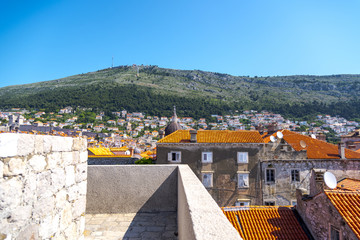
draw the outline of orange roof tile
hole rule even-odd
[[[199,130],[197,133],[197,142],[200,143],[262,143],[264,142],[259,132],[255,131],[246,131],[244,130],[240,131],[218,130]],[[171,134],[158,141],[160,143],[171,143],[190,142],[190,130],[179,130]]]
[[[321,140],[311,138],[311,137],[287,130],[280,130],[283,134],[283,139],[289,144],[297,151],[306,150],[308,159],[340,159],[338,148],[338,146],[326,142]],[[345,149],[345,157],[349,159],[360,159],[360,153],[347,149]],[[306,143],[306,147],[304,148],[301,147],[300,142],[301,140]],[[275,132],[272,136],[276,136]]]
[[[110,156],[115,154],[111,152],[109,148],[99,147],[94,147],[92,148],[88,148],[88,150],[92,152],[94,155],[101,156]]]
[[[293,211],[289,207],[267,206],[249,206],[251,207],[223,208],[224,213],[228,219],[239,233],[242,238],[246,240],[249,239],[295,239],[299,240],[304,239],[309,239],[303,230],[296,218]]]
[[[352,191],[330,190],[325,190],[325,193],[335,207],[353,231],[360,240],[360,193],[357,191]]]
[[[337,189],[348,190],[356,191],[360,191],[360,180],[356,179],[346,178],[338,182],[337,187]]]

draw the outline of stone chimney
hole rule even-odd
[[[345,143],[341,142],[343,143],[339,143],[338,146],[338,148],[340,159],[346,159],[345,154]]]
[[[322,133],[319,133],[316,137],[316,139],[323,141],[327,142],[326,141],[326,135]]]
[[[310,196],[312,197],[319,193],[323,191],[324,187],[324,176],[325,170],[319,169],[312,169],[311,171],[310,184],[309,189],[310,187]]]
[[[163,130],[159,130],[159,133],[160,139],[164,138],[164,131]]]
[[[197,131],[192,129],[191,131],[190,129],[190,142],[195,143],[197,142]]]

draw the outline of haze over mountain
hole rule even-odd
[[[124,108],[130,111],[143,111],[150,114],[171,115],[172,105],[177,105],[180,115],[196,117],[207,117],[211,114],[224,114],[230,111],[255,109],[273,111],[289,117],[303,117],[318,114],[340,115],[350,119],[360,117],[360,104],[358,94],[360,90],[360,75],[347,75],[313,76],[306,75],[262,77],[235,76],[198,70],[180,70],[160,68],[156,66],[120,66],[54,80],[23,85],[17,85],[0,88],[0,108],[19,107],[55,110],[68,105],[97,108],[112,111],[120,110]],[[137,67],[140,71],[137,76]]]

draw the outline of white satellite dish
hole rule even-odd
[[[283,133],[281,132],[277,132],[277,134],[276,134],[279,139],[282,139],[283,137]]]
[[[335,175],[330,172],[325,172],[324,177],[325,184],[331,189],[335,189],[337,185],[337,181]]]
[[[302,148],[306,148],[307,145],[305,141],[301,140],[300,143],[300,145]]]
[[[315,134],[311,134],[311,138],[316,139],[316,135]]]
[[[270,136],[270,141],[274,143],[275,141],[276,143],[276,138],[274,136]]]

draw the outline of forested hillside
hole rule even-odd
[[[263,77],[238,77],[225,74],[207,72],[196,70],[181,70],[165,69],[154,66],[139,66],[139,74],[137,74],[137,67],[127,66],[121,66],[115,68],[77,75],[61,79],[38,83],[0,88],[0,108],[18,107],[47,109],[52,111],[65,106],[77,106],[97,108],[107,111],[114,111],[124,109],[131,111],[142,111],[154,115],[171,115],[172,106],[176,105],[179,110],[179,115],[197,117],[207,117],[211,114],[225,114],[232,111],[252,109],[259,110],[267,110],[282,114],[288,117],[302,118],[319,114],[339,115],[351,119],[360,117],[360,101],[357,93],[360,91],[360,75],[305,76]]]

